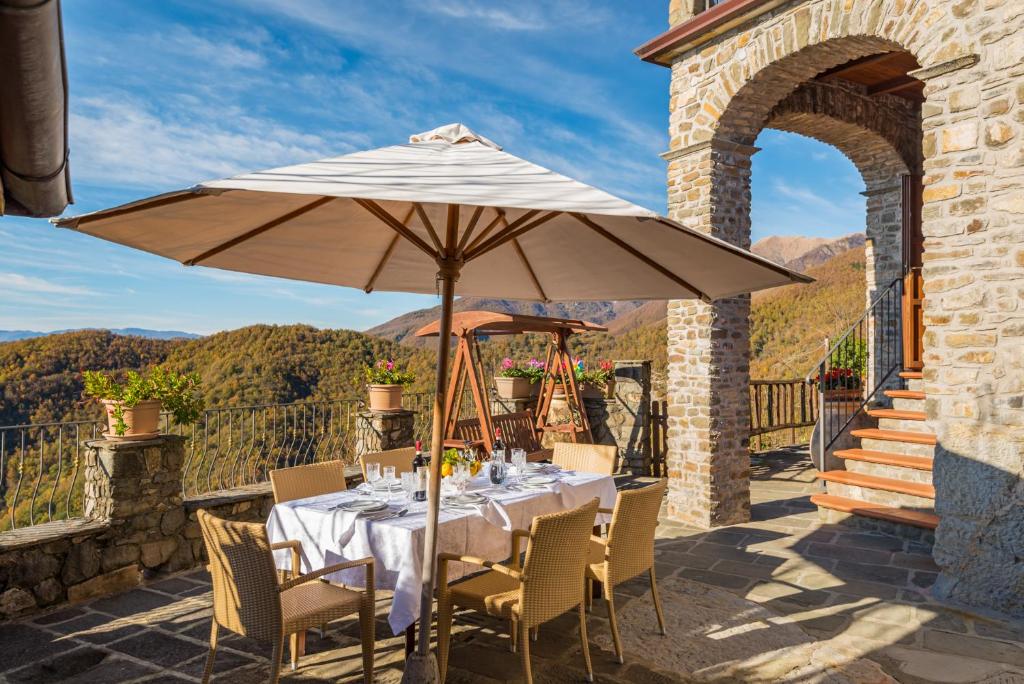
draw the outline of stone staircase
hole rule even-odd
[[[932,482],[932,461],[936,437],[925,428],[924,398],[920,372],[906,371],[899,373],[909,389],[884,391],[893,403],[893,408],[868,409],[867,414],[878,421],[878,427],[852,430],[850,434],[860,440],[860,448],[837,450],[835,456],[844,460],[846,469],[821,472],[818,477],[826,483],[826,493],[813,495],[811,499],[829,522],[848,522],[911,538],[928,539],[939,522],[934,510],[935,491]]]

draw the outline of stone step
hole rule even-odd
[[[811,502],[822,508],[895,523],[926,529],[933,530],[938,526],[939,518],[933,513],[907,510],[896,507],[879,505],[828,494],[817,494],[810,497]]]
[[[902,494],[923,499],[935,499],[935,488],[930,484],[910,482],[849,471],[843,470],[835,471],[825,471],[818,474],[819,479],[832,483],[865,489],[879,490],[893,493]]]
[[[897,410],[908,411],[923,411],[925,406],[925,399],[919,399],[892,398],[892,407]]]
[[[868,409],[867,412],[869,416],[879,419],[888,419],[904,421],[925,421],[927,418],[925,411],[878,408],[876,409]]]
[[[930,458],[934,456],[935,447],[931,445],[919,444],[907,442],[899,442],[883,440],[862,438],[860,441],[860,447],[867,450],[888,452],[892,453]]]
[[[890,452],[869,450],[861,448],[835,450],[834,455],[839,458],[896,467],[907,468],[931,472],[934,459],[927,457],[894,453]]]
[[[932,485],[932,471],[905,467],[898,465],[893,465],[853,459],[845,459],[842,464],[845,470],[850,472],[908,482]],[[929,458],[922,456],[917,457],[931,462]]]
[[[862,429],[852,430],[850,434],[856,438],[880,441],[934,446],[937,442],[936,435],[923,432],[909,431],[887,430],[875,428],[864,428]]]
[[[923,391],[915,390],[885,390],[884,393],[888,397],[896,399],[904,399],[923,400],[925,399],[925,395]]]

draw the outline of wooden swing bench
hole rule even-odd
[[[489,452],[493,451],[495,430],[500,428],[503,441],[509,449],[522,448],[527,452],[529,460],[537,461],[549,459],[553,450],[542,448],[541,437],[546,432],[567,433],[572,442],[592,442],[589,424],[572,368],[567,339],[571,334],[607,330],[601,326],[580,320],[542,317],[482,311],[464,311],[453,314],[451,333],[456,340],[453,364],[445,399],[443,436],[445,448],[463,448],[468,440],[471,446]],[[549,341],[545,362],[547,374],[541,384],[535,410],[492,415],[486,378],[478,342],[478,338],[524,333],[547,334]],[[571,424],[552,424],[548,414],[557,388],[575,418]],[[472,396],[476,417],[460,420],[463,394],[468,391]],[[440,328],[438,320],[415,332],[416,337],[438,336]]]

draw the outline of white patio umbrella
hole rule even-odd
[[[444,396],[448,372],[452,304],[457,284],[460,295],[548,301],[719,298],[812,279],[607,193],[501,151],[497,145],[458,123],[410,137],[410,143],[212,181],[91,214],[54,220],[56,225],[194,265],[372,290],[441,294],[442,303],[431,450],[433,454],[424,555],[421,627],[417,648],[421,666],[429,661],[429,630],[434,584]]]

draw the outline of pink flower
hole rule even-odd
[[[390,371],[394,370],[395,365],[393,360],[389,359],[386,364],[386,367],[388,371]]]
[[[506,357],[501,361],[501,366],[503,370],[509,370],[513,368],[515,364],[511,358]]]
[[[528,362],[530,367],[540,369],[544,369],[546,366],[546,362],[540,361],[535,358],[531,358],[529,362]]]

